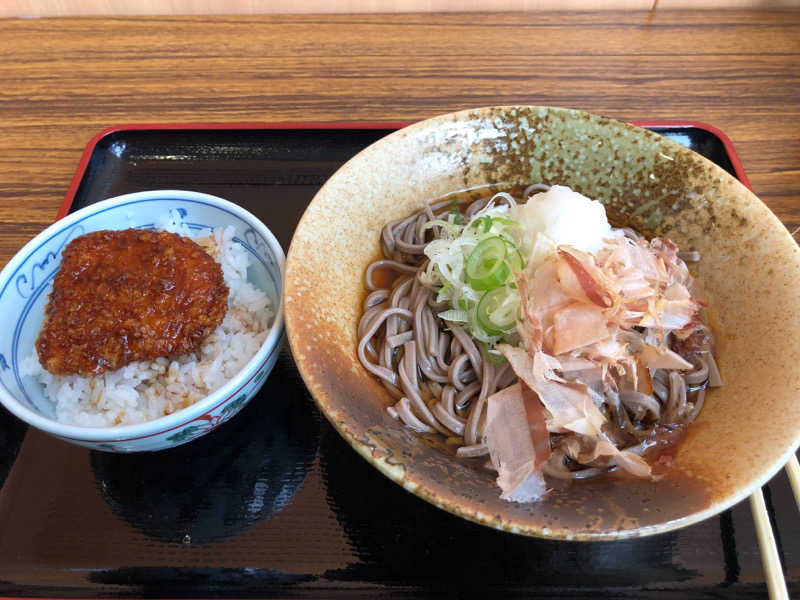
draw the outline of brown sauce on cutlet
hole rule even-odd
[[[61,262],[45,312],[45,322],[36,342],[37,353],[44,368],[54,374],[92,376],[120,368],[132,362],[188,353],[196,349],[209,334],[221,324],[227,309],[228,288],[224,283],[221,266],[192,240],[171,233],[130,229],[119,231],[97,231],[75,238],[63,249]]]

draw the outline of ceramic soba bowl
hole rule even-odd
[[[410,492],[454,514],[491,527],[527,535],[576,540],[614,539],[655,534],[694,523],[721,511],[744,498],[778,472],[800,441],[800,332],[800,250],[781,223],[749,190],[713,163],[675,143],[643,129],[579,111],[537,107],[491,107],[440,116],[403,129],[373,144],[345,164],[318,193],[298,225],[288,256],[284,298],[288,336],[298,366],[319,407],[344,438],[370,463]],[[416,435],[386,414],[392,399],[377,380],[362,367],[356,356],[356,331],[364,296],[364,268],[380,254],[379,235],[384,223],[411,214],[428,202],[462,189],[477,195],[486,184],[518,193],[531,182],[565,185],[605,203],[612,223],[632,226],[647,234],[670,236],[684,249],[697,249],[703,257],[693,270],[707,292],[719,344],[718,359],[725,386],[710,392],[700,415],[676,453],[674,468],[659,482],[604,477],[553,490],[538,503],[519,504],[502,501],[492,473],[467,459],[459,459],[434,439]]]

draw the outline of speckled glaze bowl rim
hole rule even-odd
[[[491,516],[445,501],[416,482],[407,482],[403,471],[374,456],[368,446],[353,436],[344,423],[335,418],[335,399],[320,396],[320,391],[315,389],[303,360],[296,360],[298,369],[317,406],[336,430],[361,456],[391,480],[422,499],[452,514],[488,527],[517,534],[546,539],[572,541],[604,541],[630,539],[664,533],[692,525],[714,516],[742,501],[774,477],[800,445],[800,432],[777,460],[764,466],[760,475],[720,501],[712,502],[705,508],[682,517],[657,524],[609,532],[587,534],[578,530],[572,535],[563,535],[543,527],[514,524],[513,517],[499,525],[492,521]],[[321,195],[330,182],[356,162],[409,134],[436,124],[468,115],[476,117],[489,111],[503,111],[507,113],[518,110],[563,112],[578,116],[604,119],[635,132],[647,132],[640,127],[615,119],[567,107],[528,105],[501,105],[479,107],[441,114],[412,124],[378,140],[352,157],[333,174],[316,194]],[[703,156],[689,149],[694,158],[724,177],[732,181],[761,205],[766,206],[743,183]],[[297,356],[297,343],[291,318],[287,314],[286,324],[287,336],[293,355]],[[661,142],[678,150],[687,151],[685,147],[667,138],[660,138]],[[299,220],[296,230],[301,229],[313,203],[313,199]],[[287,267],[291,269],[294,246],[290,246],[287,256]],[[783,226],[770,210],[776,225]]]
[[[4,288],[6,282],[19,265],[25,261],[31,252],[52,236],[62,232],[78,221],[103,211],[120,207],[135,202],[173,199],[177,200],[196,201],[227,211],[247,223],[263,238],[280,269],[278,296],[272,299],[277,303],[272,328],[258,351],[237,374],[219,389],[188,407],[163,417],[137,424],[112,427],[87,427],[64,424],[30,409],[17,400],[4,386],[0,383],[0,403],[17,417],[32,426],[56,436],[87,442],[112,442],[128,439],[154,436],[180,426],[202,415],[243,385],[252,372],[261,367],[284,334],[284,319],[283,286],[285,270],[285,256],[279,242],[263,222],[245,209],[225,199],[205,193],[183,190],[154,190],[126,194],[97,202],[68,215],[57,221],[37,235],[20,250],[14,256],[0,272],[0,289]]]

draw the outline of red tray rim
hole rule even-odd
[[[103,129],[90,139],[85,148],[78,163],[75,173],[56,217],[57,220],[67,215],[73,202],[79,186],[95,148],[102,139],[114,133],[129,131],[164,130],[298,130],[321,129],[325,130],[352,129],[372,130],[377,129],[401,129],[412,123],[408,121],[353,121],[319,122],[230,122],[208,123],[201,122],[169,123],[145,123],[116,125]],[[717,127],[700,121],[679,121],[638,120],[629,122],[636,126],[648,128],[655,127],[694,128],[709,132],[720,140],[730,160],[737,178],[750,190],[752,189],[739,158],[729,137]]]

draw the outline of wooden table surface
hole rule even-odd
[[[86,142],[104,127],[125,123],[259,121],[415,120],[467,107],[518,103],[575,107],[625,120],[697,120],[719,126],[733,141],[756,192],[793,231],[800,225],[800,10],[777,11],[690,11],[411,15],[115,18],[0,20],[0,266],[28,240],[54,220]]]

